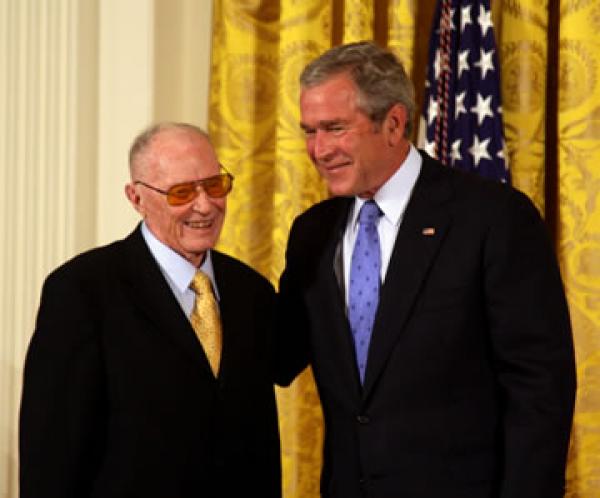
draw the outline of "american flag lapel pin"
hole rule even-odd
[[[425,236],[431,236],[435,235],[435,228],[433,227],[425,227],[427,228],[423,228],[422,233]]]

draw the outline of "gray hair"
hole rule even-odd
[[[300,76],[300,83],[302,87],[309,88],[320,84],[334,76],[344,73],[348,74],[358,90],[358,105],[361,110],[366,113],[373,122],[380,126],[391,107],[396,104],[402,105],[407,110],[407,121],[404,136],[409,137],[412,132],[415,109],[415,96],[414,87],[402,64],[393,53],[378,46],[370,40],[338,46],[330,49],[307,65]]]
[[[199,135],[209,140],[207,132],[195,125],[187,123],[177,122],[160,122],[151,125],[139,133],[135,138],[129,150],[129,166],[131,175],[133,176],[134,171],[139,165],[141,159],[154,137],[165,131],[181,131]]]

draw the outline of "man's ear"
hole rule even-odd
[[[404,135],[407,121],[407,112],[405,107],[398,103],[392,106],[388,112],[385,120],[384,125],[388,138],[388,142],[390,146],[394,146],[404,139]]]
[[[127,183],[125,187],[125,192],[126,196],[136,211],[142,215],[142,218],[144,215],[144,211],[140,196],[137,189],[135,184],[131,183]]]

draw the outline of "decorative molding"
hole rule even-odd
[[[0,297],[0,403],[0,454],[5,459],[0,466],[0,497],[17,497],[17,430],[23,358],[32,332],[42,281],[53,267],[73,254],[76,248],[77,211],[83,207],[75,203],[77,183],[82,165],[78,163],[77,137],[81,135],[78,122],[79,95],[77,86],[80,4],[77,0],[58,0],[50,7],[46,2],[5,0],[0,5],[0,75],[0,135],[3,167],[0,188],[3,215],[0,219],[0,271],[3,276]]]

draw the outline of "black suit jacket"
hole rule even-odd
[[[336,258],[353,199],[335,198],[316,205],[295,220],[289,238],[286,265],[280,284],[279,330],[285,383],[311,361],[323,407],[326,429],[321,489],[323,497],[418,498],[554,498],[564,495],[564,470],[575,392],[574,358],[569,318],[558,268],[543,224],[533,204],[519,191],[446,168],[424,155],[423,166],[399,230],[381,293],[370,346],[364,386],[360,385],[349,325],[346,317],[343,287],[336,276]]]
[[[219,290],[223,332],[223,349],[219,379],[215,380],[201,345],[137,228],[128,238],[78,256],[51,274],[44,285],[35,332],[26,358],[20,425],[21,498],[178,498],[258,496],[280,497],[280,453],[275,401],[269,360],[274,292],[271,285],[249,267],[214,250],[211,257]]]

